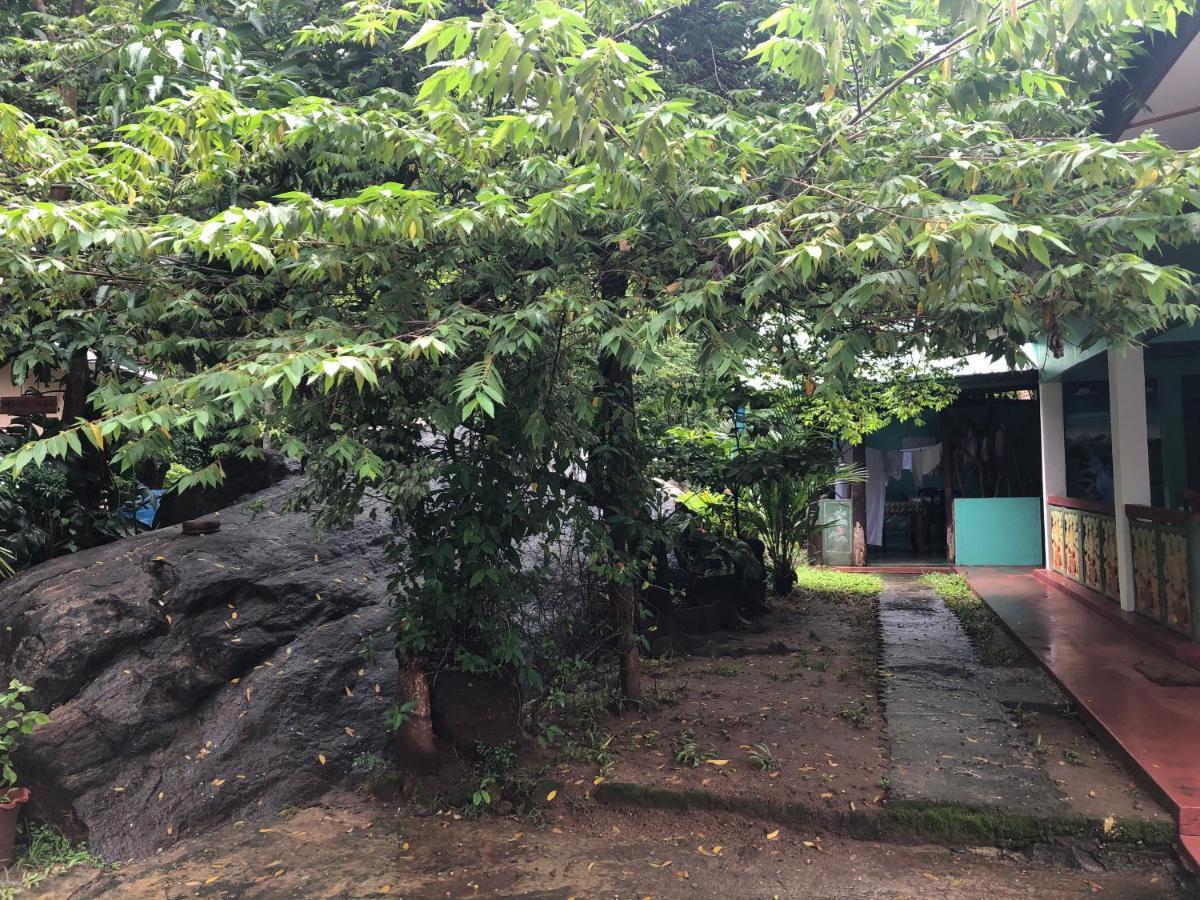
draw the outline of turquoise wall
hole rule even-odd
[[[1041,499],[1036,497],[1023,498],[991,498],[981,499],[959,498],[954,501],[955,541],[955,563],[959,565],[1012,566],[1039,566],[1043,564],[1043,540]]]

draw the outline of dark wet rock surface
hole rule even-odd
[[[881,647],[884,678],[882,693],[892,757],[890,796],[896,801],[947,803],[1035,815],[1061,814],[1067,810],[1053,783],[1037,765],[1004,706],[1054,700],[1047,684],[1034,672],[1026,679],[988,677],[989,670],[981,666],[957,619],[932,590],[908,579],[887,579],[880,603]]]
[[[19,678],[34,687],[34,703],[52,711],[51,723],[29,738],[18,760],[23,783],[34,789],[33,813],[86,840],[104,856],[117,859],[146,854],[218,823],[273,815],[279,808],[314,798],[350,775],[356,754],[384,752],[389,742],[384,713],[393,700],[397,667],[387,631],[390,619],[385,524],[362,518],[352,530],[316,534],[306,514],[281,511],[296,482],[285,481],[247,503],[218,513],[223,528],[215,534],[185,537],[176,526],[54,560],[0,585],[0,678]]]

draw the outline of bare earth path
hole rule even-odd
[[[573,757],[536,759],[534,775],[552,777],[557,788],[528,810],[535,820],[497,815],[477,822],[435,809],[442,800],[409,801],[403,808],[360,792],[331,795],[324,804],[228,825],[114,870],[79,869],[42,883],[35,895],[73,900],[163,898],[476,898],[987,898],[1185,898],[1193,895],[1165,850],[1092,855],[1089,843],[1046,843],[1025,851],[877,843],[772,821],[773,811],[794,804],[835,819],[840,810],[875,816],[887,809],[884,775],[893,775],[892,792],[909,800],[971,799],[973,805],[1041,811],[1043,804],[1099,819],[1169,821],[1072,718],[1055,713],[1058,700],[1031,695],[1042,711],[1009,720],[1014,688],[1026,702],[1029,683],[1020,665],[982,667],[953,615],[924,586],[889,579],[876,616],[874,601],[802,594],[777,603],[765,629],[718,635],[693,655],[647,664],[659,701],[642,713],[613,718],[601,701]],[[619,783],[711,797],[717,805],[658,808],[606,804],[593,786]],[[684,765],[675,757],[684,728],[715,757],[714,764]],[[714,809],[743,809],[722,803],[746,798],[771,802],[753,818]],[[751,763],[755,743],[770,747],[779,764],[771,772]],[[882,650],[882,688],[891,736],[876,699],[876,650]]]
[[[904,847],[782,832],[772,841],[762,823],[712,814],[613,810],[594,807],[561,808],[541,830],[509,819],[474,822],[447,817],[401,818],[378,802],[347,795],[335,804],[305,809],[268,826],[229,826],[197,842],[184,842],[155,858],[111,872],[78,871],[44,885],[42,896],[60,898],[266,898],[455,897],[564,898],[572,897],[835,898],[1057,898],[1061,897],[1154,898],[1183,897],[1169,869],[1095,874],[1047,866],[990,853],[954,852],[940,847]]]

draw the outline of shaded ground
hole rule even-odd
[[[1091,873],[1051,867],[1000,853],[954,852],[939,847],[904,847],[850,841],[782,830],[771,840],[769,825],[729,816],[697,813],[668,817],[655,813],[560,807],[541,831],[511,820],[471,821],[444,816],[417,818],[398,816],[378,803],[347,797],[334,804],[302,810],[267,826],[228,826],[199,841],[185,841],[153,859],[112,872],[80,870],[44,885],[46,898],[90,898],[467,897],[489,896],[537,898],[598,897],[849,898],[984,897],[991,899],[1045,897],[1168,898],[1184,896],[1168,867],[1139,872]]]
[[[876,603],[871,598],[802,593],[778,604],[760,631],[716,636],[692,655],[648,664],[653,702],[639,715],[612,716],[605,684],[581,683],[569,696],[560,724],[569,727],[547,750],[528,752],[521,770],[495,791],[488,815],[478,821],[465,813],[469,791],[418,788],[410,800],[386,802],[351,793],[262,821],[236,823],[116,870],[79,869],[43,884],[40,896],[81,898],[274,897],[802,897],[806,898],[1065,897],[1165,898],[1195,896],[1167,852],[1055,837],[1016,851],[987,845],[965,850],[848,839],[838,825],[889,820],[889,744],[878,696]],[[1008,725],[1046,790],[1058,789],[1071,811],[1091,815],[1169,820],[1060,704],[1062,696],[1036,678],[1015,648],[987,646],[988,665],[965,677],[981,680],[1012,716]],[[668,808],[628,807],[601,794],[621,786],[643,791]],[[748,811],[747,801],[758,801],[753,818],[719,810],[722,803]],[[812,817],[783,816],[783,809],[813,809]],[[947,844],[972,843],[949,833]]]
[[[869,808],[882,802],[887,768],[886,739],[877,699],[877,648],[874,600],[799,594],[779,602],[754,633],[722,633],[688,656],[647,662],[656,703],[647,713],[630,717],[604,716],[591,730],[591,750],[576,732],[567,743],[567,761],[551,770],[570,798],[587,796],[598,779],[679,790],[700,789],[722,796],[755,796],[779,802],[796,802],[833,809]]]
[[[948,605],[956,611],[966,628],[977,657],[982,661],[981,680],[1006,708],[1034,764],[1046,774],[1069,811],[1095,819],[1113,818],[1117,824],[1129,819],[1166,824],[1173,823],[1173,816],[1135,782],[1130,772],[1097,739],[1075,713],[1068,697],[1044,675],[1034,659],[1009,636],[997,619],[966,586],[959,576],[929,576],[923,580],[942,585]]]

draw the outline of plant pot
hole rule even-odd
[[[13,859],[13,847],[17,823],[21,807],[30,800],[30,791],[25,788],[13,788],[0,792],[0,870],[12,865]]]

